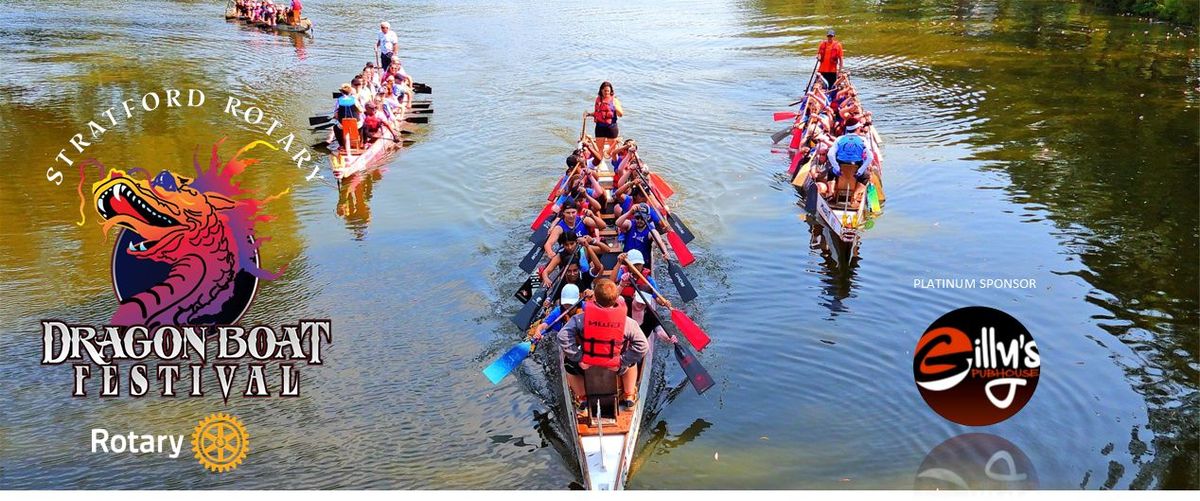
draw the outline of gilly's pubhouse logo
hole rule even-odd
[[[930,325],[921,337],[914,352],[913,369],[916,384],[925,402],[942,417],[959,424],[971,426],[986,426],[1004,421],[1019,412],[1034,394],[1040,373],[1040,354],[1033,337],[1018,320],[1004,312],[993,308],[974,306],[955,310],[939,318]]]

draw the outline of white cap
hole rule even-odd
[[[563,288],[560,295],[560,304],[570,306],[578,302],[580,297],[579,287],[574,284],[566,284]]]
[[[627,253],[627,261],[631,264],[645,264],[644,258],[640,250],[635,249],[631,250]]]

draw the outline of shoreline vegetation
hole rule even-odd
[[[1195,27],[1200,16],[1200,0],[1087,0],[1093,4],[1105,8],[1111,9],[1116,12],[1154,17],[1161,20],[1188,26]]]

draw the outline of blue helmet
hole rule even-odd
[[[855,164],[861,165],[865,158],[865,152],[866,146],[862,136],[855,134],[849,134],[838,139],[837,144],[836,162],[840,163]]]

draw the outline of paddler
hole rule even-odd
[[[574,316],[558,334],[558,343],[563,354],[568,383],[575,397],[576,412],[586,411],[586,392],[582,372],[594,366],[617,372],[621,382],[621,405],[628,408],[634,406],[637,400],[637,370],[629,370],[641,361],[649,349],[648,340],[633,318],[629,318],[626,303],[620,296],[617,284],[607,279],[598,279],[594,285],[594,301],[586,302],[583,314]]]
[[[335,125],[330,134],[328,141],[331,145],[331,149],[337,149],[335,142],[340,144],[344,137],[341,124],[343,119],[352,118],[356,120],[356,128],[361,126],[361,120],[364,109],[359,103],[354,94],[354,89],[352,85],[347,83],[342,85],[340,89],[341,94],[335,101],[335,106],[333,114],[335,121]]]
[[[826,82],[826,87],[832,89],[836,83],[838,75],[842,71],[843,55],[843,49],[841,43],[835,39],[835,31],[831,27],[827,32],[826,39],[819,44],[817,57],[818,63],[818,71]]]
[[[580,214],[579,207],[573,199],[567,199],[562,205],[559,213],[560,219],[551,229],[544,245],[544,249],[547,255],[555,255],[554,245],[558,240],[559,236],[565,232],[573,233],[578,237],[593,235],[594,231],[602,230],[607,227],[601,218],[593,214],[590,209],[586,209],[584,213]],[[598,252],[606,252],[603,248]]]
[[[292,0],[289,12],[289,18],[288,23],[294,25],[300,25],[303,6],[301,0]]]
[[[546,284],[552,283],[549,277],[553,272],[565,263],[569,263],[564,270],[563,284],[574,284],[583,290],[590,289],[593,279],[600,276],[605,271],[600,259],[590,244],[591,236],[580,237],[570,232],[565,232],[560,235],[559,240],[561,251],[553,256],[550,260],[539,272],[541,283]]]
[[[865,136],[861,134],[865,129],[860,123],[846,125],[846,134],[838,138],[829,149],[827,155],[827,166],[823,183],[818,183],[818,192],[823,196],[829,196],[834,194],[837,181],[841,176],[844,169],[852,169],[856,183],[851,206],[855,206],[860,202],[869,180],[869,170],[874,160],[874,155],[872,151],[867,145]]]
[[[641,251],[635,249],[618,256],[618,266],[614,268],[611,274],[612,280],[620,286],[620,295],[626,299],[627,303],[631,303],[637,295],[637,290],[643,291],[646,295],[655,299],[658,304],[665,306],[671,305],[666,299],[656,295],[653,291],[659,288],[651,275],[652,269],[648,267]],[[644,282],[637,278],[636,274],[629,270],[626,266],[631,266],[647,280]]]
[[[635,250],[642,256],[648,257],[652,255],[651,250],[654,243],[654,236],[650,233],[656,230],[651,220],[650,208],[645,204],[638,204],[634,209],[623,214],[617,219],[616,224],[620,232],[619,237],[623,244],[622,252],[629,253]]]
[[[624,115],[620,100],[616,97],[611,82],[605,81],[600,86],[597,97],[594,102],[594,111],[588,115],[594,117],[595,127],[595,138],[601,153],[606,156],[610,153],[605,150],[614,145],[619,135],[617,120]]]
[[[363,119],[363,135],[365,143],[369,144],[383,137],[385,128],[391,134],[390,138],[397,138],[399,136],[389,123],[387,118],[382,111],[377,108],[376,104],[373,102],[367,104],[365,108],[365,115]]]

